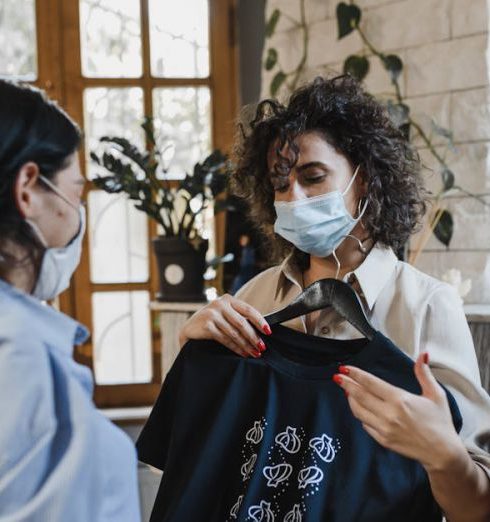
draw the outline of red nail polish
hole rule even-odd
[[[341,365],[338,369],[339,373],[346,375],[349,375],[350,371],[346,366]]]
[[[272,331],[269,325],[267,324],[263,326],[263,332],[267,335],[271,335],[272,333]]]
[[[349,392],[346,390],[344,390],[346,398],[347,397],[349,396]]]
[[[264,352],[266,350],[266,346],[264,342],[262,341],[264,340],[259,340],[258,343],[258,347],[260,351],[260,352]]]
[[[341,385],[342,383],[342,379],[341,375],[337,374],[334,374],[332,378],[332,379],[336,384]]]
[[[261,356],[261,352],[259,351],[255,351],[253,355],[256,358],[260,358]]]
[[[429,355],[426,351],[423,355],[423,362],[426,364],[430,363],[429,362]]]

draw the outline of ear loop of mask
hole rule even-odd
[[[79,210],[65,195],[62,191],[47,178],[44,175],[40,174],[39,179],[70,206],[78,212]]]
[[[39,179],[51,190],[76,211],[79,212],[79,210],[65,195],[62,191],[47,178],[44,175],[40,174]],[[44,248],[48,249],[48,244],[43,234],[37,224],[32,221],[28,219],[24,219],[31,227],[35,232]]]
[[[359,200],[358,207],[358,216],[356,219],[360,222],[362,227],[365,228],[364,224],[362,222],[362,218],[367,208],[368,202],[367,197],[361,210],[361,203],[362,199]],[[351,238],[358,242],[359,250],[366,256],[368,252],[364,246],[361,240],[355,236],[351,234],[347,234],[341,239]],[[334,249],[332,253],[336,263],[337,267],[335,279],[339,278],[341,268],[341,264],[336,253],[336,249]],[[348,192],[352,185],[359,171],[360,165],[358,165],[352,177],[342,195],[343,196]]]
[[[352,177],[344,191],[342,192],[342,196],[345,196],[349,191],[357,176],[358,172],[360,168],[360,165],[358,165],[355,170]]]
[[[367,255],[368,251],[364,246],[361,240],[355,236],[350,234],[349,234],[343,237],[343,239],[345,239],[349,238],[354,240],[358,243],[360,251],[365,255]],[[335,279],[339,279],[339,276],[341,268],[341,264],[336,253],[336,249],[334,249],[332,253],[333,256],[335,260],[337,267],[335,278]]]

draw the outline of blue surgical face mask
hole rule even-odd
[[[350,189],[359,171],[359,165],[344,192],[337,190],[318,196],[290,202],[274,202],[277,218],[274,225],[275,232],[294,245],[300,250],[317,257],[329,257],[335,250],[350,233],[362,217],[367,207],[367,199],[357,218],[353,218],[345,206],[344,197]]]
[[[30,220],[26,220],[29,224],[45,248],[37,281],[32,294],[40,300],[51,300],[68,288],[70,280],[80,261],[83,237],[85,232],[86,224],[86,216],[84,206],[76,207],[62,191],[43,176],[39,177],[45,184],[79,214],[80,222],[78,231],[74,238],[64,247],[57,248],[48,246],[47,242],[38,226]]]

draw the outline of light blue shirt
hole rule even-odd
[[[73,361],[73,345],[83,343],[88,338],[88,331],[75,321],[0,280],[0,522],[132,522],[140,520],[137,482],[137,461],[134,445],[126,435],[96,410],[92,401],[93,379],[89,369]]]

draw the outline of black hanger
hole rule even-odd
[[[331,306],[345,319],[363,334],[367,339],[372,340],[376,331],[367,318],[359,298],[356,293],[350,285],[337,279],[329,278],[316,281],[307,287],[294,301],[284,308],[278,311],[265,316],[266,321],[271,325],[278,324],[283,322],[311,312]]]

